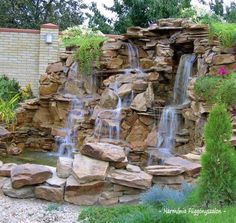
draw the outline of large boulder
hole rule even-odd
[[[106,175],[109,164],[109,163],[104,161],[96,160],[80,154],[76,154],[74,158],[72,172],[72,174],[76,180],[80,183],[87,183],[93,181],[101,181],[105,180]]]
[[[107,143],[88,143],[84,145],[81,151],[82,154],[85,155],[89,156],[93,158],[105,161],[120,162],[124,160],[125,160],[126,156],[123,148],[122,147]]]
[[[116,108],[118,101],[118,97],[116,93],[110,89],[107,88],[103,93],[101,96],[100,105],[101,107],[109,109],[113,109]]]
[[[105,182],[103,181],[96,181],[88,183],[83,184],[77,183],[79,182],[73,178],[75,177],[71,176],[67,179],[65,190],[65,193],[64,198],[67,202],[79,205],[92,205],[96,204],[99,198],[99,197],[103,190]]]
[[[57,170],[57,176],[61,178],[66,178],[70,176],[72,168],[73,160],[73,159],[65,157],[59,157],[57,161],[57,167],[56,172]]]
[[[21,164],[23,165],[18,165],[11,170],[11,176],[12,186],[15,188],[20,188],[27,185],[34,185],[42,183],[52,176],[52,171],[48,168],[44,166],[35,164]]]
[[[64,191],[63,187],[54,187],[45,185],[42,185],[35,187],[35,197],[38,198],[43,199],[48,201],[57,202],[62,202],[63,200],[63,195]]]
[[[123,185],[129,187],[141,189],[146,189],[151,187],[152,181],[152,176],[142,171],[138,173],[134,172],[130,172],[126,170],[116,169],[112,169],[109,173],[107,178],[113,183]]]
[[[167,159],[164,162],[165,165],[176,166],[178,166],[185,171],[188,175],[193,176],[191,175],[199,174],[201,167],[201,165],[197,163],[194,163],[188,160],[184,159],[180,157],[171,157]]]
[[[16,189],[12,187],[12,184],[10,179],[6,180],[2,187],[3,193],[7,196],[15,198],[19,198],[23,199],[30,198],[34,198],[35,196],[34,191],[34,187],[32,186],[27,186],[22,188]]]

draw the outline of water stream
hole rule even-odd
[[[76,148],[76,125],[78,122],[83,120],[84,116],[84,105],[83,101],[74,96],[71,96],[71,109],[68,115],[66,123],[66,127],[63,129],[62,130],[67,133],[66,134],[65,137],[59,137],[57,141],[58,143],[58,156],[64,156],[71,157]]]
[[[186,54],[181,56],[176,76],[176,80],[175,80],[173,96],[172,103],[164,108],[161,117],[158,130],[157,139],[158,144],[157,147],[162,157],[167,157],[172,156],[171,151],[174,145],[175,136],[179,126],[178,115],[178,109],[187,102],[187,89],[190,78],[191,78],[193,65],[195,61],[196,56],[192,54]]]
[[[118,101],[115,109],[111,110],[105,109],[107,110],[102,110],[97,116],[95,123],[94,135],[99,138],[107,138],[111,140],[119,140],[120,138],[120,130],[121,114],[122,108],[130,106],[131,103],[134,97],[134,92],[132,91],[130,95],[128,95],[124,98],[121,99],[118,94],[118,87],[119,87],[117,82],[116,82],[109,84],[109,88],[113,90],[113,92],[117,95]],[[136,46],[129,42],[125,43],[123,43],[127,46],[128,54],[129,68],[125,69],[125,74],[123,75],[128,75],[132,72],[138,73],[140,75],[144,74],[143,73],[143,72],[139,65],[139,54],[138,49]]]

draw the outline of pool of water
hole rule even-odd
[[[19,164],[30,163],[38,164],[52,166],[56,166],[57,158],[57,156],[47,152],[41,152],[35,151],[25,150],[22,154],[14,156],[13,155],[1,156],[0,155],[0,160],[4,162],[5,163],[15,163]]]

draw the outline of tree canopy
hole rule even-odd
[[[81,10],[87,7],[81,0],[16,0],[0,0],[0,27],[19,28],[39,28],[41,24],[46,23],[53,23],[58,24],[61,29],[65,29],[70,26],[81,24],[83,23],[85,19],[84,14]]]
[[[86,19],[90,28],[96,29],[108,34],[113,33],[118,34],[125,33],[129,26],[138,26],[145,27],[161,18],[176,18],[182,16],[183,11],[188,12],[196,9],[191,6],[191,0],[114,0],[114,4],[110,7],[105,6],[103,7],[114,14],[114,18],[110,18],[99,10],[96,3],[86,4],[86,1],[82,0],[4,0],[0,0],[0,27],[19,28],[31,28],[38,29],[42,23],[53,23],[58,24],[61,30],[84,23]],[[224,19],[228,22],[235,23],[236,21],[236,3],[232,2],[230,5],[226,6],[224,0],[212,0],[208,1],[202,0],[197,0],[200,2],[209,6],[213,14]]]

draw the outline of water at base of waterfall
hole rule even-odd
[[[191,78],[193,65],[195,61],[196,56],[192,54],[186,54],[181,56],[180,62],[178,68],[175,81],[173,97],[171,105],[164,107],[159,124],[158,132],[157,137],[157,143],[158,141],[157,147],[160,153],[164,158],[168,157],[173,156],[171,152],[174,145],[175,136],[178,129],[179,125],[177,110],[179,106],[185,104],[187,100],[187,89],[190,78]]]

